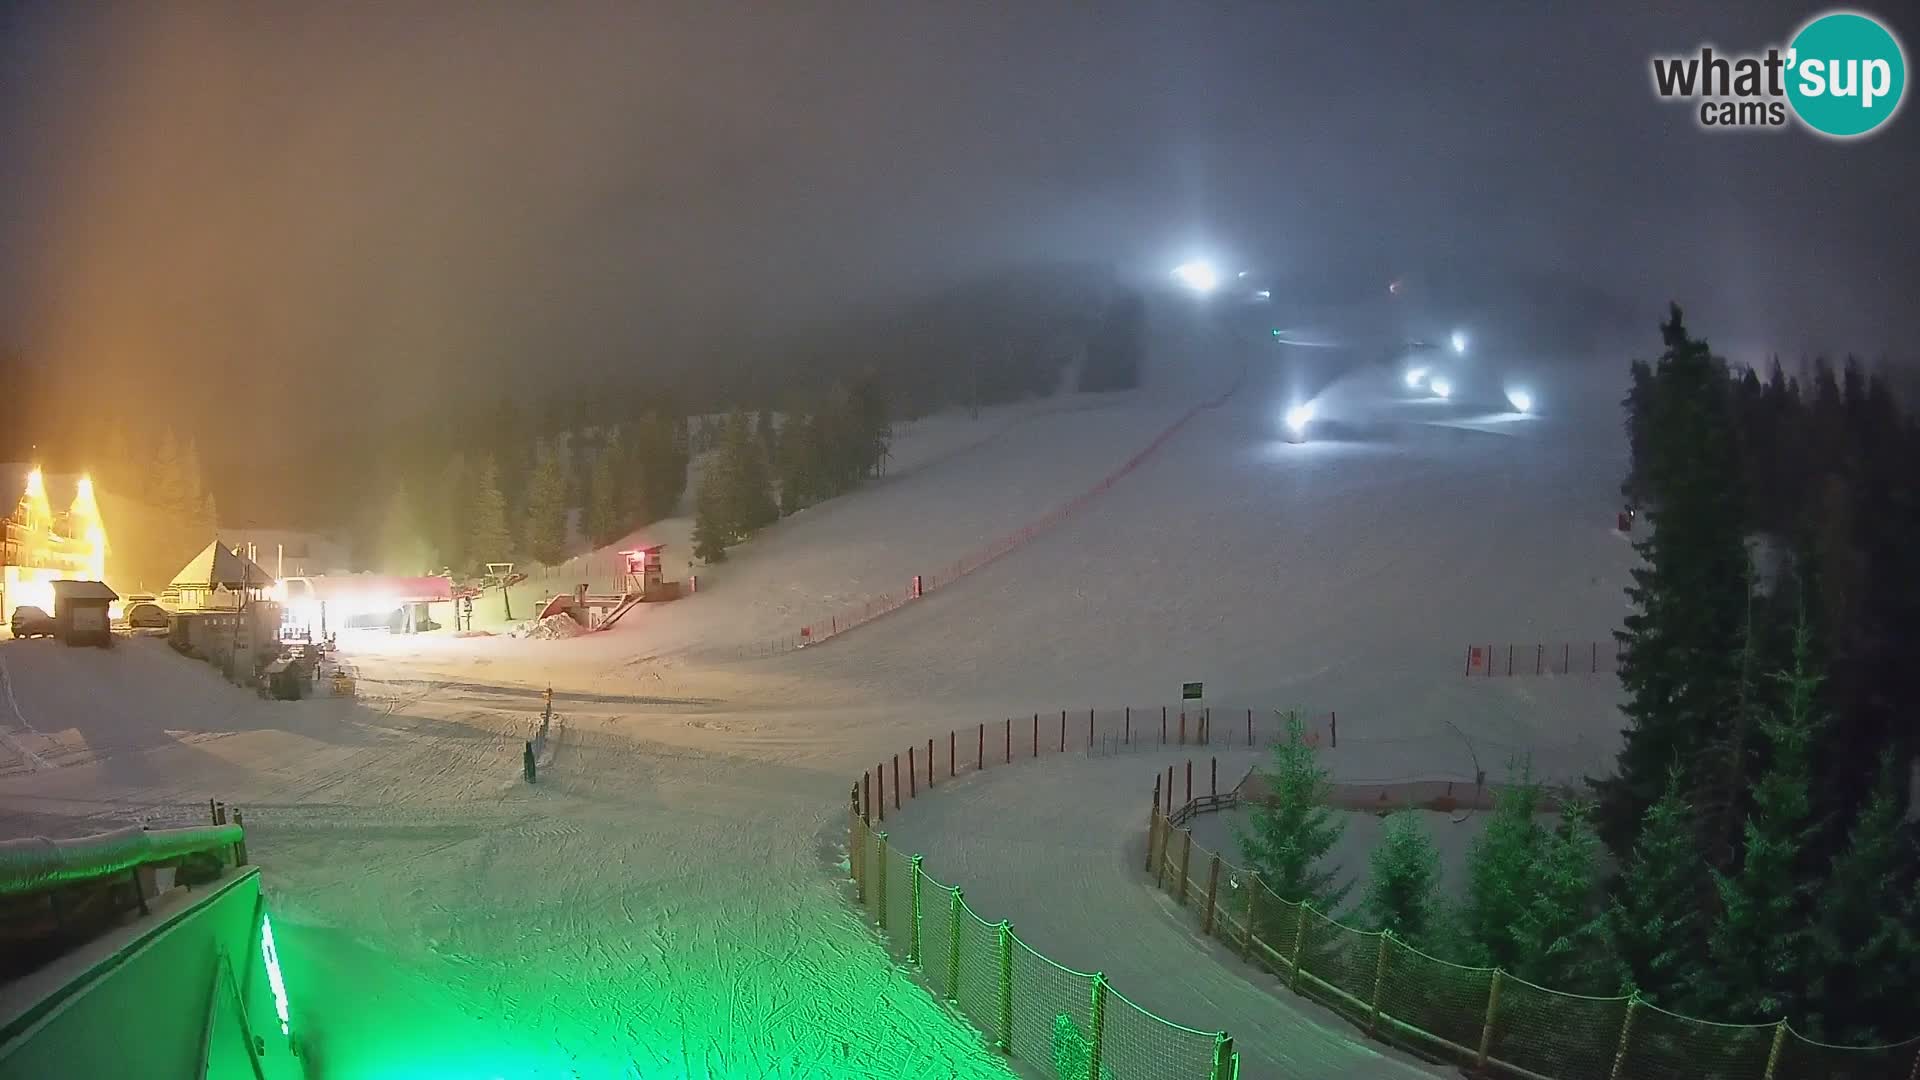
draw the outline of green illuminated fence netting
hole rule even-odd
[[[849,824],[849,861],[859,901],[895,953],[918,968],[928,987],[973,1023],[992,1046],[1039,1073],[1060,1080],[1236,1080],[1239,1062],[1231,1039],[1221,1032],[1206,1032],[1174,1024],[1138,1006],[1108,985],[1103,975],[1066,969],[1022,941],[1007,922],[988,922],[967,906],[960,888],[940,883],[923,870],[921,856],[904,854],[888,845],[885,831],[873,829],[855,812]]]
[[[1715,1080],[1920,1080],[1920,1039],[1879,1047],[1839,1047],[1808,1040],[1785,1024],[1737,1025],[1713,1023],[1666,1012],[1635,996],[1589,997],[1538,987],[1500,969],[1467,967],[1428,956],[1385,931],[1360,931],[1277,895],[1253,873],[1196,844],[1183,824],[1194,812],[1192,805],[1167,814],[1157,804],[1150,821],[1145,867],[1149,880],[1169,894],[1204,934],[1228,943],[1238,954],[1300,994],[1319,1000],[1377,1037],[1427,1056],[1466,1065],[1477,1075],[1502,1075],[1538,1080],[1626,1080],[1649,1077],[1694,1077]]]

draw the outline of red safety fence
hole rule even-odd
[[[1244,371],[1224,393],[1189,409],[1136,453],[1086,491],[1020,529],[1000,537],[930,573],[915,575],[898,590],[872,597],[801,625],[794,633],[724,651],[740,657],[769,656],[831,639],[897,610],[935,590],[948,586],[1024,545],[1086,507],[1151,458],[1186,425],[1202,412],[1220,408],[1236,394],[1244,377]]]
[[[1468,677],[1504,677],[1562,675],[1592,675],[1617,673],[1622,649],[1615,640],[1574,642],[1471,643],[1465,649],[1464,674]]]

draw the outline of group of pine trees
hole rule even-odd
[[[1393,814],[1373,851],[1358,919],[1450,961],[1497,967],[1558,991],[1604,995],[1630,991],[1669,1011],[1721,1022],[1760,1023],[1786,1018],[1807,1037],[1859,1046],[1914,1037],[1920,989],[1920,834],[1907,811],[1907,772],[1920,749],[1912,659],[1920,654],[1920,543],[1920,428],[1874,377],[1816,366],[1809,391],[1776,370],[1768,383],[1732,371],[1686,330],[1677,307],[1662,328],[1665,350],[1655,363],[1635,363],[1627,423],[1634,463],[1625,488],[1648,517],[1622,640],[1627,729],[1615,776],[1593,782],[1595,799],[1560,798],[1554,823],[1542,819],[1547,796],[1520,761],[1467,861],[1462,901],[1440,899],[1441,860],[1415,813]],[[1334,913],[1349,887],[1325,861],[1341,836],[1342,820],[1325,806],[1326,779],[1296,722],[1267,772],[1273,793],[1240,841],[1248,862],[1277,893]],[[1756,533],[1787,555],[1763,563],[1752,556]]]
[[[891,431],[887,401],[876,378],[867,376],[839,388],[812,407],[789,412],[779,425],[767,410],[751,420],[742,410],[730,414],[717,428],[711,453],[701,475],[695,510],[694,555],[708,562],[724,561],[726,549],[782,517],[848,491],[882,470],[889,452]]]
[[[194,438],[181,439],[171,427],[163,430],[154,445],[137,447],[122,426],[109,429],[92,470],[107,519],[110,571],[118,580],[157,590],[215,537],[219,525],[217,504]]]
[[[649,412],[602,427],[536,431],[510,402],[490,413],[482,434],[413,452],[389,489],[384,508],[371,530],[373,550],[365,561],[386,571],[412,573],[443,566],[460,575],[477,574],[492,562],[531,562],[552,565],[565,559],[575,526],[593,546],[609,545],[641,525],[673,514],[684,491],[689,466],[685,421]]]

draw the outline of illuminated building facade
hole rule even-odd
[[[51,582],[58,580],[104,580],[107,537],[89,477],[48,477],[34,466],[0,466],[0,500],[17,491],[17,498],[4,521],[4,539],[0,541],[0,620],[10,619],[15,608],[28,604],[52,612],[54,596]],[[67,508],[57,513],[53,508],[64,502]]]

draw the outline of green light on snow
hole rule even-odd
[[[261,933],[261,949],[266,971],[283,1035],[290,1034],[288,1000],[269,918],[263,913]]]

